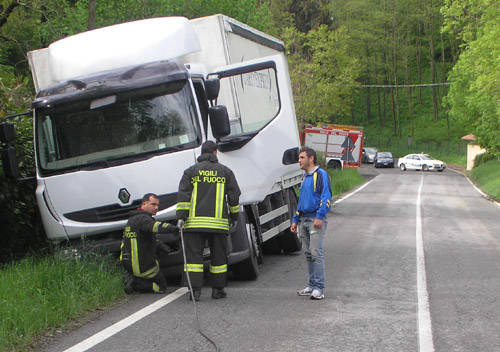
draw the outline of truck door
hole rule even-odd
[[[298,164],[282,165],[283,154],[286,150],[299,147],[300,143],[286,58],[282,55],[274,55],[221,68],[216,71],[208,77],[215,75],[220,78],[220,91],[217,104],[227,106],[231,128],[230,135],[219,140],[219,159],[233,170],[242,189],[242,197],[241,202],[248,202],[261,201],[274,184],[288,174],[299,171]]]

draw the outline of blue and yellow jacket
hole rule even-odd
[[[293,223],[297,223],[301,217],[311,217],[323,220],[328,212],[329,212],[332,199],[330,180],[326,171],[318,167],[310,173],[306,173],[300,189],[300,194],[297,209],[297,211],[292,220]]]

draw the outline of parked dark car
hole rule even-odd
[[[393,168],[394,166],[394,160],[393,156],[391,152],[377,152],[374,159],[374,166],[375,168],[382,167],[388,167]]]
[[[367,147],[365,148],[363,148],[362,157],[362,163],[373,163],[374,161],[375,156],[377,152],[377,148]]]

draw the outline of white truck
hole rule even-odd
[[[64,38],[42,49],[29,52],[28,57],[37,95],[32,104],[33,111],[37,190],[36,196],[45,231],[49,239],[55,242],[85,240],[118,252],[123,228],[130,211],[138,207],[144,194],[152,191],[160,196],[160,206],[157,219],[175,222],[178,183],[184,170],[195,162],[204,140],[217,140],[219,161],[233,170],[242,191],[240,218],[232,239],[229,263],[238,277],[253,279],[257,277],[263,250],[292,252],[301,249],[301,240],[288,232],[291,217],[296,210],[297,200],[292,187],[301,181],[302,173],[297,163],[300,144],[287,63],[283,42],[224,15],[216,15],[191,20],[181,17],[154,18],[105,27]],[[181,250],[161,258],[162,267],[177,271],[182,264]]]

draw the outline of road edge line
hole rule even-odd
[[[361,186],[352,192],[347,194],[347,195],[341,197],[335,201],[334,200],[333,204],[337,204],[348,198],[356,193],[360,191],[370,184],[372,182],[373,182],[378,175],[372,179]]]
[[[435,352],[433,341],[432,324],[430,314],[429,299],[427,287],[426,271],[425,266],[425,255],[423,243],[422,218],[421,207],[422,204],[421,196],[424,178],[422,174],[418,192],[416,206],[416,253],[417,275],[417,296],[418,318],[417,322],[418,328],[419,350],[421,352]]]
[[[187,293],[188,289],[186,287],[182,287],[136,312],[101,331],[95,334],[75,345],[63,351],[64,352],[84,352],[119,332],[168,304]]]
[[[493,199],[491,199],[489,195],[485,193],[478,187],[472,182],[469,176],[460,171],[455,170],[453,169],[449,169],[461,175],[467,179],[467,180],[479,194],[488,200],[492,202],[500,208],[500,202],[498,202]]]

